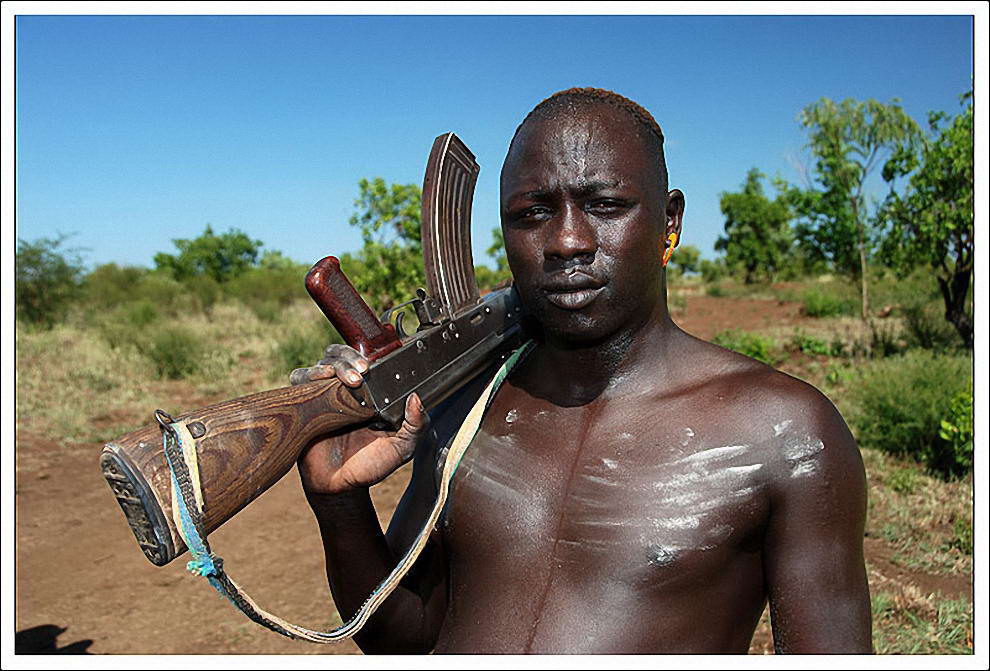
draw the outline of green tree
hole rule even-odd
[[[355,287],[369,302],[373,309],[381,311],[413,298],[416,289],[425,285],[421,232],[422,191],[418,185],[387,184],[383,178],[359,180],[359,195],[354,203],[356,210],[349,222],[360,230],[363,244],[357,253],[344,253],[340,258],[342,268]],[[486,252],[496,260],[497,269],[493,270],[485,266],[476,266],[476,279],[480,289],[491,289],[511,277],[504,251],[504,241],[500,228],[493,229],[493,243]]]
[[[868,260],[875,245],[876,209],[867,202],[866,182],[878,166],[903,148],[915,146],[920,132],[915,121],[905,113],[896,100],[887,105],[871,99],[864,102],[848,99],[838,103],[826,97],[802,110],[800,124],[809,130],[809,145],[815,158],[813,175],[818,185],[805,190],[794,187],[786,189],[788,202],[803,219],[796,228],[801,245],[815,257],[829,259],[835,269],[860,281],[863,319],[869,315],[867,278]]]
[[[883,178],[892,183],[895,178],[911,174],[902,196],[892,190],[882,208],[882,217],[887,226],[881,250],[886,261],[903,275],[911,274],[920,264],[928,264],[934,271],[944,302],[946,320],[953,324],[967,347],[973,348],[973,318],[971,306],[967,307],[974,271],[974,137],[972,91],[962,96],[963,112],[951,119],[943,112],[929,114],[930,135],[916,149],[905,145],[885,167]]]
[[[509,265],[505,251],[504,235],[501,227],[496,227],[492,229],[492,243],[485,252],[496,261],[496,271],[503,273],[510,273]]]
[[[73,300],[79,295],[84,268],[77,250],[61,250],[62,245],[69,235],[60,234],[55,238],[40,238],[32,242],[18,238],[15,256],[15,302],[17,318],[29,323],[47,328],[62,320]]]
[[[726,264],[724,256],[717,256],[714,260],[706,259],[701,259],[699,265],[699,271],[701,274],[704,282],[709,283],[717,282],[723,279],[729,275],[731,270]]]
[[[177,280],[182,281],[205,277],[221,284],[241,274],[256,264],[262,241],[253,240],[245,233],[234,228],[220,235],[216,235],[211,226],[207,225],[203,234],[193,239],[173,239],[179,253],[175,255],[162,252],[153,256],[156,268],[170,272]]]
[[[696,246],[690,245],[677,246],[668,263],[667,272],[675,277],[681,277],[688,273],[695,273],[700,272],[700,251]]]
[[[422,257],[421,228],[421,209],[422,191],[418,185],[387,184],[381,177],[373,180],[361,179],[359,183],[360,193],[354,204],[357,210],[350,219],[350,224],[360,229],[363,242],[362,249],[355,254],[344,254],[341,258],[342,268],[357,290],[368,299],[374,309],[381,311],[413,297],[416,288],[424,286],[425,280]]]
[[[106,310],[114,308],[135,299],[135,290],[149,272],[146,268],[131,266],[120,267],[115,263],[106,263],[98,266],[86,275],[82,282],[82,297],[86,304],[102,310]]]
[[[485,252],[494,260],[497,267],[493,270],[485,266],[476,266],[476,276],[480,288],[490,290],[505,283],[512,278],[505,250],[504,236],[501,227],[494,227],[492,231],[492,243]]]
[[[787,262],[787,257],[793,241],[789,223],[792,217],[790,209],[782,196],[770,201],[765,195],[761,181],[765,176],[757,169],[753,167],[748,173],[741,192],[737,193],[723,192],[720,196],[720,208],[726,219],[724,228],[726,236],[718,239],[715,244],[716,250],[725,252],[725,261],[728,266],[740,265],[745,272],[745,283],[751,283],[761,276],[771,281]]]

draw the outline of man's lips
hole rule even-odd
[[[605,283],[593,277],[583,273],[557,274],[541,287],[548,301],[557,307],[568,310],[579,310],[592,303],[601,291]]]
[[[567,310],[579,310],[591,304],[601,292],[603,287],[598,288],[567,290],[562,291],[545,289],[545,294],[548,301],[552,304],[560,308]]]

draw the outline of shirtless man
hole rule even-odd
[[[684,195],[668,189],[660,129],[646,110],[616,94],[584,88],[550,97],[527,117],[513,139],[501,173],[501,216],[508,258],[521,299],[534,319],[536,345],[502,384],[453,480],[446,513],[412,572],[355,639],[365,652],[568,653],[745,653],[764,605],[769,602],[777,652],[864,653],[871,652],[870,605],[862,549],[866,496],[863,464],[853,438],[833,405],[813,387],[762,364],[695,338],[679,329],[669,317],[661,252],[683,223]],[[346,621],[391,569],[416,535],[435,498],[437,450],[456,429],[487,379],[478,380],[428,418],[415,396],[410,399],[402,428],[394,435],[361,429],[314,444],[299,462],[302,481],[322,532],[331,594]],[[386,535],[381,532],[367,489],[413,457],[413,477]],[[336,375],[355,387],[367,365],[353,349],[335,345],[318,366],[293,372],[293,383]]]

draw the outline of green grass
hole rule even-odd
[[[913,598],[881,592],[872,597],[872,609],[874,633],[874,646],[876,654],[921,654],[934,655],[957,654],[972,654],[973,616],[973,607],[966,599],[939,600],[917,596]]]
[[[843,295],[833,287],[823,285],[809,287],[801,294],[802,308],[804,314],[810,317],[820,318],[849,315],[853,315],[858,307],[855,300]]]
[[[893,562],[908,568],[936,575],[963,575],[972,573],[973,484],[971,475],[963,479],[946,481],[928,474],[918,465],[872,449],[862,449],[864,461],[869,479],[869,505],[866,533],[868,537],[881,538],[889,543]]]
[[[755,333],[734,329],[730,329],[716,334],[712,341],[716,344],[767,364],[772,365],[780,359],[776,342],[771,338]]]
[[[850,385],[849,399],[852,410],[848,418],[861,445],[916,460],[944,477],[961,474],[971,468],[973,444],[957,444],[942,437],[943,422],[953,417],[953,399],[972,392],[972,358],[968,356],[937,355],[923,350],[912,350],[905,355],[867,362],[859,366],[855,383]]]

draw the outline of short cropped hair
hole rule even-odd
[[[635,102],[610,90],[590,87],[576,87],[554,93],[536,105],[518,126],[513,137],[513,143],[520,131],[531,119],[548,117],[559,111],[579,105],[606,104],[622,110],[637,123],[639,129],[645,131],[650,151],[655,153],[659,173],[662,196],[666,198],[668,183],[668,176],[663,149],[664,137],[660,127],[650,112]]]

